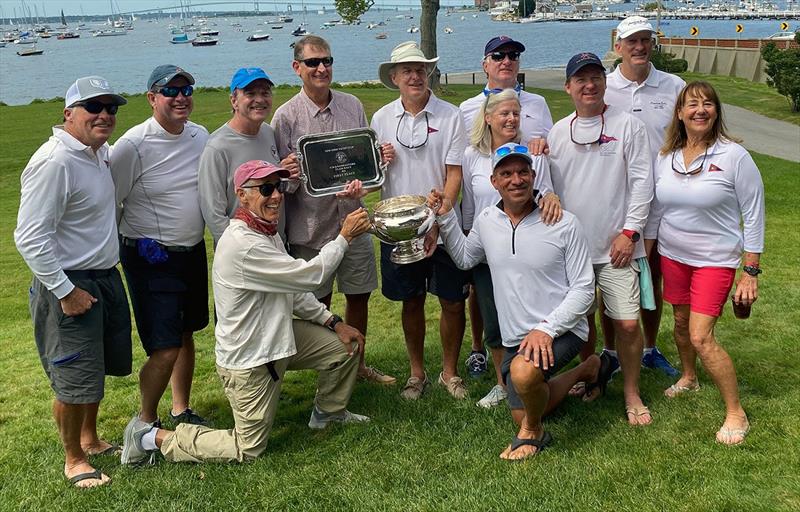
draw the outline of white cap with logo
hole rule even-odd
[[[616,41],[620,41],[638,32],[648,31],[654,36],[656,33],[651,24],[646,18],[639,16],[629,16],[621,21],[617,27]]]

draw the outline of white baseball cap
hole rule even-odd
[[[620,41],[638,32],[645,31],[649,31],[654,36],[656,33],[651,24],[646,18],[639,16],[629,16],[621,21],[617,27],[616,41]]]

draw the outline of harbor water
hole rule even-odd
[[[88,30],[80,31],[79,39],[59,40],[55,37],[40,40],[37,46],[45,51],[41,56],[21,57],[15,53],[22,46],[12,44],[0,49],[0,101],[10,105],[25,104],[37,98],[45,99],[62,96],[74,78],[94,74],[105,76],[118,91],[131,93],[144,92],[146,80],[154,66],[166,63],[176,64],[190,71],[196,77],[198,86],[227,86],[234,71],[242,66],[258,66],[264,68],[276,84],[300,84],[291,67],[292,51],[290,44],[297,39],[290,34],[304,18],[296,12],[294,21],[277,30],[271,28],[273,16],[230,18],[222,15],[207,18],[209,27],[219,31],[219,43],[214,46],[196,47],[189,44],[171,44],[170,22],[177,24],[179,19],[137,20],[127,35],[112,37],[93,37]],[[583,51],[595,52],[602,57],[610,48],[610,33],[619,21],[611,20],[570,22],[516,23],[492,21],[487,13],[456,13],[446,16],[441,10],[438,17],[438,41],[439,67],[443,73],[479,71],[485,41],[496,35],[505,34],[521,41],[527,46],[521,64],[523,68],[563,67],[571,55]],[[322,28],[323,23],[339,17],[332,11],[326,14],[308,13],[306,19],[308,31],[321,36],[330,42],[335,60],[334,81],[341,82],[376,80],[378,64],[388,59],[391,49],[400,42],[419,39],[420,34],[407,32],[412,24],[419,24],[418,11],[371,11],[365,14],[360,25],[338,25]],[[746,21],[724,20],[666,20],[661,27],[665,35],[689,37],[691,27],[697,26],[701,38],[762,38],[780,31],[781,20]],[[269,40],[249,42],[246,38],[254,32],[270,33]],[[383,21],[386,25],[368,29],[368,24]],[[744,32],[736,34],[736,24],[744,25]],[[377,33],[386,33],[386,39],[376,39]],[[398,18],[398,14],[407,14],[414,19]],[[797,22],[791,22],[791,30],[797,29]]]

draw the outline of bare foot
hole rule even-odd
[[[717,442],[728,445],[737,445],[742,443],[749,432],[750,428],[749,422],[746,415],[728,415],[723,425],[716,434],[716,438]]]
[[[82,488],[91,488],[109,484],[112,480],[106,474],[102,473],[97,470],[85,460],[70,466],[65,465],[64,472],[65,476],[75,487]],[[80,476],[84,476],[84,478],[73,480]]]
[[[569,391],[567,396],[580,397],[584,397],[586,390],[586,382],[580,381],[573,385]]]

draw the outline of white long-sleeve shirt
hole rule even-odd
[[[62,126],[55,126],[51,137],[34,154],[21,174],[21,196],[17,225],[14,234],[17,249],[38,280],[60,300],[75,288],[63,270],[96,270],[113,268],[119,260],[114,198],[114,186],[108,166],[108,145],[101,146],[96,153],[64,130]]]
[[[332,314],[311,293],[332,275],[341,261],[348,246],[347,240],[340,236],[323,246],[318,255],[309,261],[293,258],[287,253],[279,235],[267,236],[253,231],[241,220],[233,219],[221,237],[216,249],[212,270],[213,289],[218,320],[215,329],[216,344],[215,349],[217,364],[227,369],[247,369],[294,355],[296,350],[292,327],[292,315],[323,325]]]
[[[556,123],[548,136],[550,171],[554,192],[560,197],[563,208],[573,213],[580,220],[588,240],[593,264],[610,263],[610,250],[613,241],[625,228],[643,234],[653,196],[652,163],[647,133],[643,124],[629,114],[612,106],[608,106],[603,116],[579,117],[573,121],[573,138],[580,142],[598,139],[604,117],[601,144],[574,144],[570,136],[570,122],[576,117],[574,112]],[[645,255],[642,239],[635,246],[633,257],[638,258]]]
[[[729,141],[719,140],[708,149],[707,157],[701,154],[688,166],[684,164],[682,150],[659,156],[656,166],[656,199],[653,206],[652,220],[648,225],[647,238],[658,238],[659,253],[679,262],[698,267],[708,266],[734,268],[738,267],[743,251],[762,254],[764,247],[765,219],[764,191],[760,173],[748,152],[739,144]],[[673,171],[673,155],[675,168],[684,173],[687,169],[695,169],[703,162],[703,170],[696,175],[684,176]]]
[[[165,130],[152,116],[142,123],[131,128],[115,143],[110,152],[110,166],[116,189],[116,200],[122,207],[119,231],[121,235],[131,238],[151,238],[169,246],[194,246],[203,239],[205,224],[201,213],[198,186],[198,170],[200,158],[209,134],[204,127],[191,122],[186,123],[182,132],[176,135]]]
[[[474,218],[487,207],[495,206],[500,199],[500,195],[491,183],[492,167],[490,155],[481,154],[474,146],[469,146],[465,152],[462,164],[462,191],[461,216],[464,230],[468,230],[472,228]],[[533,187],[543,196],[553,191],[550,175],[549,163],[544,155],[533,156],[532,167],[536,174]]]
[[[546,102],[542,96],[525,91],[520,91],[518,95],[521,107],[520,118],[520,129],[521,139],[524,144],[533,138],[545,138],[553,125],[552,117]],[[471,133],[474,121],[482,105],[486,101],[486,97],[483,92],[462,102],[459,107],[462,113],[467,134]]]
[[[588,340],[588,325],[586,317],[594,299],[594,276],[586,240],[575,216],[565,211],[562,220],[551,227],[542,222],[538,207],[515,226],[499,205],[484,210],[478,215],[468,236],[464,235],[459,227],[454,210],[439,218],[440,231],[446,247],[454,262],[462,269],[472,268],[485,259],[491,269],[495,302],[504,346],[517,347],[531,330],[539,330],[555,338],[571,331],[584,340]]]

